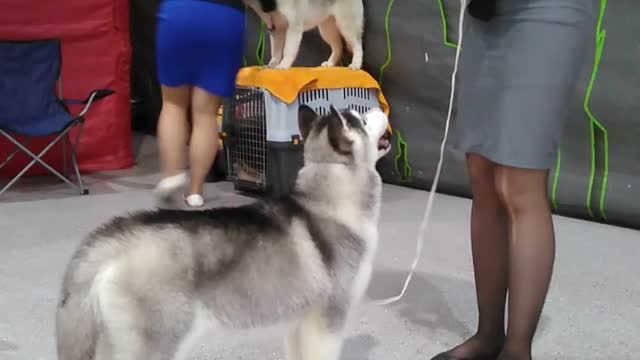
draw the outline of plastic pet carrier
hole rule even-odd
[[[234,182],[236,190],[264,192],[276,195],[285,194],[291,191],[295,182],[297,173],[303,164],[303,150],[297,118],[299,105],[306,104],[322,115],[328,113],[331,104],[338,108],[349,108],[363,113],[374,107],[381,107],[380,90],[372,87],[316,88],[301,88],[293,100],[288,103],[267,88],[268,84],[264,86],[251,86],[241,85],[237,86],[235,96],[224,104],[223,113],[222,134],[228,178]],[[284,78],[282,83],[294,84],[286,79],[288,71],[279,71],[279,76]]]

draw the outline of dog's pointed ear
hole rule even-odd
[[[330,121],[328,125],[328,129],[327,133],[329,142],[335,151],[342,155],[347,156],[352,155],[353,141],[346,136],[344,119],[341,119],[342,121]],[[336,120],[338,119],[332,118]]]
[[[298,123],[300,132],[303,140],[307,138],[311,130],[313,122],[317,119],[318,115],[312,108],[304,104],[299,106],[298,113]]]
[[[343,127],[346,127],[346,121],[345,119],[337,108],[332,104],[330,106],[330,110],[331,114],[341,120]]]
[[[337,109],[332,103],[330,106],[330,110],[331,114],[337,117],[340,117],[340,113]]]

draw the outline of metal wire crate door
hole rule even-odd
[[[266,184],[266,118],[264,98],[261,89],[243,88],[238,88],[234,97],[230,102],[228,108],[232,112],[227,120],[231,123],[231,143],[229,149],[229,175],[230,179],[247,187],[262,189]]]

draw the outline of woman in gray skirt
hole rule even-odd
[[[469,6],[462,46],[458,111],[455,128],[456,147],[465,153],[473,196],[471,215],[471,240],[479,316],[477,332],[463,343],[437,356],[431,360],[532,359],[531,346],[550,283],[555,255],[554,230],[547,190],[549,170],[555,163],[557,149],[576,90],[577,81],[583,65],[590,59],[589,50],[594,28],[593,0],[473,0]],[[505,308],[508,291],[508,323],[505,332]]]

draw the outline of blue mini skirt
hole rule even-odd
[[[163,85],[171,87],[186,85],[196,86],[218,96],[229,97],[234,94],[236,74],[242,65],[245,35],[245,15],[242,9],[210,1],[194,0],[164,0],[157,13],[156,46],[156,62],[159,82]]]

